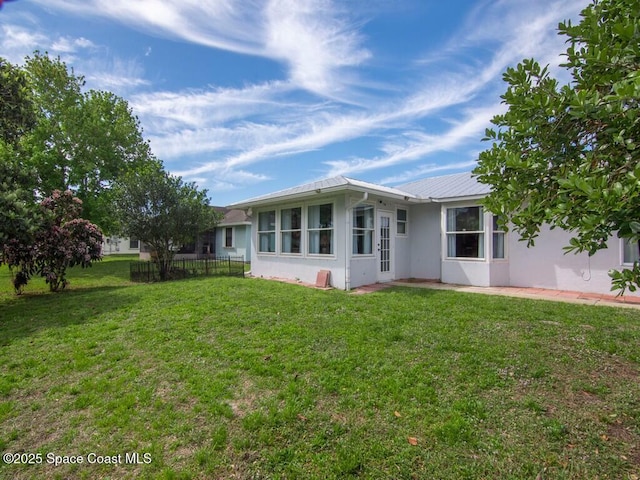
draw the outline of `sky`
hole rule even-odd
[[[54,0],[6,0],[0,10],[0,56],[17,66],[36,50],[58,56],[86,80],[86,88],[110,91],[127,100],[154,152],[168,171],[207,190],[212,204],[222,206],[305,183],[339,175],[392,187],[422,178],[473,170],[480,153],[491,145],[481,140],[493,117],[505,111],[500,97],[507,89],[501,75],[524,58],[535,58],[565,84],[571,79],[561,67],[566,39],[556,33],[559,21],[577,21],[588,0]]]

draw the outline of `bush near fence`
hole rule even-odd
[[[167,278],[167,280],[174,280],[202,276],[239,276],[244,277],[245,266],[244,257],[218,256],[214,257],[199,259],[176,259],[171,262]],[[156,263],[152,261],[137,261],[130,263],[130,280],[133,282],[151,282],[160,281],[160,277],[158,267]]]

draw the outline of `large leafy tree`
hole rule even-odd
[[[10,145],[16,145],[19,139],[35,125],[36,119],[30,88],[26,75],[20,68],[9,63],[4,59],[0,57],[0,141]]]
[[[28,243],[37,226],[37,213],[34,194],[33,172],[28,170],[19,157],[20,139],[35,126],[35,116],[31,93],[26,76],[22,70],[0,58],[0,264],[3,263],[3,250],[9,239],[18,239],[23,243]]]
[[[114,230],[115,224],[111,206],[111,187],[125,172],[143,165],[151,156],[148,143],[143,139],[138,119],[133,115],[126,101],[112,93],[92,90],[83,93],[84,78],[75,74],[63,61],[36,52],[32,57],[27,57],[24,69],[28,78],[36,113],[37,123],[24,140],[26,159],[37,173],[38,188],[46,196],[54,190],[72,190],[83,202],[84,216],[108,232]]]
[[[480,154],[478,167],[474,171],[481,182],[491,185],[492,190],[485,203],[488,209],[499,214],[531,245],[544,223],[573,232],[573,237],[565,248],[569,252],[587,252],[591,255],[606,247],[606,242],[614,233],[634,243],[640,239],[640,0],[594,0],[581,14],[581,21],[576,26],[569,21],[559,24],[559,34],[567,36],[566,62],[562,65],[571,76],[570,84],[562,85],[534,60],[525,60],[504,74],[508,87],[502,98],[508,109],[506,113],[495,117],[492,121],[497,128],[487,130],[486,139],[493,142],[492,147]],[[640,287],[640,266],[636,263],[632,268],[610,272],[614,288],[622,292]]]
[[[213,228],[219,220],[219,216],[209,205],[209,201],[205,190],[199,190],[194,183],[184,183],[180,177],[173,176],[164,171],[160,162],[156,162],[138,170],[129,172],[119,184],[116,190],[115,203],[123,232],[128,236],[137,238],[146,244],[152,251],[153,259],[157,264],[161,280],[165,280],[170,276],[171,263],[176,251],[186,244],[192,242],[197,234]]]

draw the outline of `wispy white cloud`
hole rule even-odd
[[[430,163],[408,170],[406,170],[398,174],[382,178],[379,182],[384,185],[396,185],[402,183],[406,183],[422,177],[426,177],[438,173],[461,171],[468,171],[477,165],[477,154],[471,154],[467,156],[471,159],[465,161],[441,164],[437,163]]]
[[[342,18],[348,18],[348,9],[338,10],[331,0],[183,0],[179,2],[168,2],[164,0],[109,0],[86,0],[82,2],[71,0],[33,0],[47,7],[67,10],[78,15],[107,17],[139,29],[190,42],[237,53],[260,56],[284,62],[290,69],[290,80],[300,88],[331,97],[342,92],[346,84],[351,82],[345,68],[359,65],[369,57],[369,52],[360,45],[362,41],[356,29]]]
[[[42,45],[50,40],[46,35],[23,26],[19,26],[14,24],[7,23],[0,25],[0,49],[3,58],[14,64],[21,64],[26,56],[31,54]]]
[[[350,175],[404,164],[423,159],[436,152],[448,150],[452,151],[467,142],[475,140],[480,137],[492,117],[503,110],[500,105],[492,105],[483,109],[468,111],[464,120],[451,122],[453,126],[444,132],[434,133],[425,133],[421,131],[414,131],[395,138],[381,147],[384,155],[374,158],[359,158],[348,160],[336,160],[324,162],[330,167],[328,176],[343,175]]]
[[[31,0],[44,8],[86,17],[99,16],[159,36],[236,53],[266,58],[281,63],[286,78],[273,78],[232,88],[216,86],[158,90],[146,77],[140,60],[115,57],[108,49],[84,37],[62,36],[36,28],[1,25],[0,50],[22,57],[40,45],[51,45],[65,58],[72,59],[77,72],[85,75],[92,86],[125,94],[141,122],[155,152],[175,172],[217,191],[264,182],[272,177],[260,173],[270,160],[324,150],[366,137],[367,148],[348,157],[328,158],[315,164],[326,175],[382,172],[387,184],[446,170],[473,166],[478,141],[492,116],[501,111],[499,95],[507,88],[500,80],[505,69],[526,57],[535,57],[543,63],[558,64],[565,46],[554,30],[559,20],[577,15],[589,0],[481,0],[438,50],[424,51],[404,78],[385,80],[371,75],[368,67],[377,62],[370,40],[363,35],[359,19],[378,9],[364,11],[368,6],[341,0],[183,0],[175,3],[162,0]],[[155,55],[150,46],[141,56]]]
[[[51,46],[51,50],[54,52],[63,53],[74,53],[82,49],[95,49],[96,45],[89,40],[83,37],[75,38],[67,36],[63,36],[58,38],[54,40]]]

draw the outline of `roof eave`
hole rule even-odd
[[[305,199],[319,195],[343,192],[353,192],[366,193],[409,202],[422,202],[424,200],[410,194],[387,192],[371,188],[353,185],[340,185],[326,187],[299,193],[295,193],[271,198],[250,200],[229,205],[228,208],[235,209],[246,209],[258,206],[267,206],[301,199]]]
[[[452,197],[434,198],[430,199],[435,203],[443,203],[460,202],[464,202],[480,200],[486,197],[489,194],[475,194],[477,195],[457,196]]]

